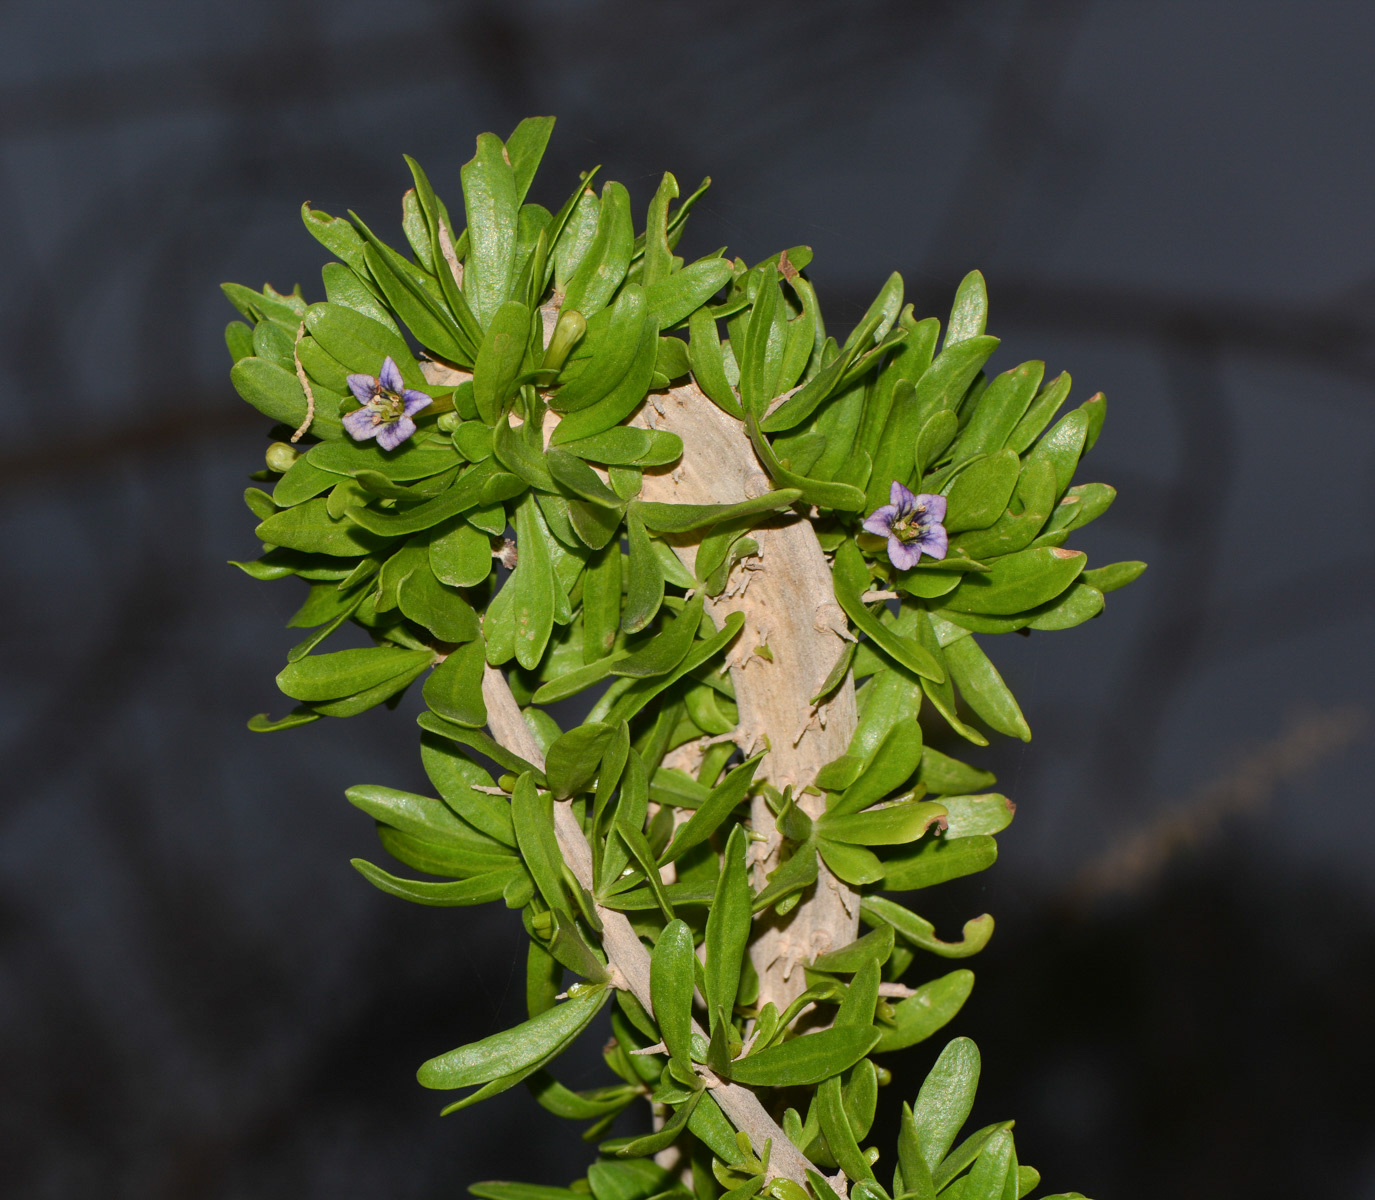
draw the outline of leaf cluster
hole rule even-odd
[[[415,162],[401,211],[407,253],[387,244],[361,219],[302,209],[306,227],[336,258],[322,269],[325,299],[224,285],[242,317],[226,330],[238,394],[280,427],[248,502],[264,552],[239,567],[257,579],[304,578],[310,593],[289,624],[307,630],[276,680],[295,710],[250,724],[265,732],[360,713],[423,681],[421,756],[436,796],[362,785],[347,796],[376,822],[383,849],[422,880],[358,860],[355,867],[381,891],[426,906],[502,903],[520,911],[529,939],[525,1024],[435,1057],[419,1069],[422,1085],[459,1092],[450,1112],[522,1083],[551,1113],[588,1122],[595,1141],[630,1103],[647,1098],[665,1118],[655,1134],[600,1141],[604,1156],[571,1191],[494,1183],[473,1189],[490,1200],[552,1200],[577,1193],[622,1200],[686,1190],[647,1159],[677,1141],[685,1148],[697,1197],[797,1194],[801,1183],[770,1175],[769,1150],[733,1128],[711,1095],[713,1079],[758,1090],[809,1159],[883,1198],[868,1137],[885,1071],[874,1058],[928,1039],[957,1014],[974,983],[971,971],[931,969],[978,952],[993,933],[991,916],[974,917],[954,942],[887,894],[920,890],[991,866],[1014,809],[987,774],[926,743],[941,726],[982,747],[989,731],[1029,740],[1026,718],[975,636],[1069,628],[1102,613],[1105,594],[1137,577],[1143,563],[1088,568],[1065,541],[1112,504],[1112,487],[1072,480],[1104,424],[1101,394],[1062,414],[1071,382],[1032,361],[988,377],[987,293],[977,271],[962,281],[948,323],[915,317],[895,273],[843,343],[828,335],[800,245],[751,265],[720,252],[689,262],[675,252],[701,187],[684,198],[666,173],[636,234],[628,190],[589,171],[555,212],[526,199],[553,122],[535,117],[504,141],[484,133],[463,172],[462,229]],[[740,613],[715,621],[708,607],[759,548],[750,532],[778,513],[810,519],[829,560],[850,639],[812,703],[821,704],[849,678],[859,683],[859,722],[847,750],[806,785],[825,805],[817,817],[757,776],[762,755],[742,760],[731,740],[740,719],[722,657],[742,629]],[[1036,1173],[1017,1164],[1008,1123],[980,1131],[952,1150],[978,1075],[977,1050],[963,1038],[948,1045],[904,1120],[891,1196],[977,1200],[1025,1195]],[[644,473],[672,470],[685,451],[676,434],[628,422],[657,392],[689,381],[738,423],[774,488],[739,504],[680,505],[642,499]],[[859,891],[865,936],[808,964],[805,992],[784,1011],[760,1000],[748,943],[762,913],[784,917],[814,889],[821,865]],[[948,557],[898,572],[860,522],[897,484],[947,498]],[[390,356],[408,386],[432,396],[413,437],[391,452],[346,436],[350,374],[375,375]],[[550,1064],[609,1004],[615,1037],[604,1056],[618,1083],[577,1093],[558,1083]],[[601,940],[604,912],[624,913],[652,955],[653,1006],[620,987]],[[545,761],[529,762],[492,737],[483,680],[502,670]],[[750,801],[764,797],[785,848],[781,863],[757,889],[747,870]],[[593,887],[574,877],[556,835],[555,806],[567,806],[593,851]],[[347,623],[371,635],[368,648],[321,649]],[[687,741],[705,746],[695,774],[665,763]],[[581,696],[587,718],[565,731],[553,706]],[[808,1181],[818,1200],[832,1200],[820,1174]]]

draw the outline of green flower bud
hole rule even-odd
[[[266,451],[266,465],[272,471],[279,474],[285,473],[301,456],[301,452],[288,443],[278,441],[271,444]]]
[[[451,410],[440,415],[436,422],[437,428],[441,431],[447,433],[451,433],[455,431],[461,423],[462,419],[457,412]]]
[[[584,335],[586,328],[586,322],[582,314],[575,310],[566,310],[561,312],[543,359],[542,368],[546,370],[559,370],[576,344]]]

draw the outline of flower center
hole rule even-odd
[[[379,385],[376,393],[369,403],[374,425],[397,421],[404,413],[404,401],[403,397]]]
[[[894,521],[891,527],[892,534],[900,541],[906,543],[924,536],[929,526],[922,518],[926,511],[926,505],[918,505],[912,512],[901,515]]]

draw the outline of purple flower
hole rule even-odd
[[[360,373],[347,376],[348,387],[363,407],[342,417],[342,425],[354,439],[360,441],[375,437],[382,449],[393,450],[417,431],[412,415],[432,403],[431,397],[419,391],[405,388],[401,374],[393,359],[389,356],[384,359],[378,378]]]
[[[890,504],[882,506],[864,520],[862,527],[868,532],[888,538],[887,549],[891,563],[900,570],[908,570],[916,566],[923,552],[933,559],[943,559],[947,554],[948,536],[942,522],[946,514],[947,502],[946,497],[934,494],[913,494],[899,482],[893,481],[890,491]]]

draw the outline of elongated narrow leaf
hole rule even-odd
[[[1146,570],[1146,563],[1138,561],[1125,561],[1083,572],[1081,578],[1084,583],[1104,593],[1126,586],[1140,576]]]
[[[946,810],[939,803],[907,801],[863,812],[848,814],[826,813],[816,823],[818,834],[830,840],[865,846],[886,845],[903,845],[921,838],[932,825],[944,819]]]
[[[519,202],[515,173],[500,137],[485,132],[477,138],[476,155],[460,169],[467,219],[469,248],[464,275],[464,289],[473,312],[484,329],[502,304],[509,299],[514,274]]]
[[[892,929],[886,926],[880,926],[869,933],[846,945],[818,956],[813,961],[813,969],[831,974],[849,974],[858,972],[872,965],[881,965],[887,962],[892,952],[895,940]]]
[[[421,739],[421,759],[427,775],[446,804],[472,827],[512,850],[517,846],[507,801],[473,789],[492,786],[491,777],[452,743],[431,733],[424,733]]]
[[[477,353],[473,376],[473,398],[483,422],[490,426],[495,424],[515,392],[515,382],[520,373],[529,346],[531,315],[525,304],[512,300],[501,304],[492,315]]]
[[[921,727],[915,716],[895,721],[887,735],[865,764],[858,778],[827,809],[837,817],[860,812],[900,788],[909,780],[920,764],[923,749]]]
[[[663,568],[651,544],[637,507],[633,505],[627,516],[627,529],[629,549],[628,569],[629,576],[621,627],[628,633],[635,633],[646,627],[657,613],[663,599],[665,582]]]
[[[613,542],[590,558],[583,580],[583,623],[584,627],[583,654],[585,663],[595,662],[611,652],[621,620],[622,586],[621,580],[623,555],[618,544]]]
[[[623,806],[617,810],[615,828],[643,875],[655,900],[667,921],[675,920],[675,912],[656,865],[654,853],[642,828],[640,820],[627,819],[627,808]],[[633,774],[643,795],[647,798],[648,790],[647,773],[640,755],[632,751],[627,762],[627,780]]]
[[[733,829],[725,851],[723,867],[716,891],[716,898],[709,913],[706,927],[705,996],[714,1026],[718,1012],[729,1019],[736,1001],[750,927],[752,894],[749,888],[745,833],[741,826]]]
[[[996,840],[986,833],[967,836],[926,839],[905,853],[884,858],[884,888],[889,891],[910,891],[932,886],[984,870],[996,862],[998,851]]]
[[[943,1050],[924,1081],[913,1109],[915,1130],[925,1162],[934,1174],[951,1147],[972,1108],[981,1070],[981,1059],[977,1046],[969,1038],[960,1037],[950,1042]]]
[[[744,614],[740,612],[729,613],[720,630],[709,638],[696,642],[684,660],[669,674],[636,682],[607,706],[602,718],[612,723],[630,718],[645,707],[659,694],[721,653],[740,632],[744,625]]]
[[[527,1087],[541,1107],[559,1117],[574,1120],[594,1120],[623,1111],[639,1094],[637,1089],[624,1085],[616,1085],[584,1091],[574,1091],[564,1086],[548,1072],[540,1070],[526,1080]],[[560,1192],[564,1189],[548,1188],[549,1192]],[[477,1194],[471,1186],[469,1192]]]
[[[519,778],[510,800],[515,831],[522,857],[546,903],[550,908],[568,911],[568,902],[562,872],[562,856],[554,829],[552,796],[537,789],[532,772],[525,772]]]
[[[833,1157],[851,1179],[858,1181],[874,1179],[871,1166],[858,1145],[843,1104],[840,1078],[833,1076],[822,1083],[818,1089],[816,1100],[822,1130]]]
[[[710,1151],[724,1162],[733,1165],[742,1163],[745,1159],[735,1135],[735,1129],[708,1093],[698,1106],[689,1123],[690,1130]],[[759,1175],[754,1182],[762,1186],[763,1176]]]
[[[559,963],[576,974],[594,983],[602,983],[608,981],[608,972],[605,964],[586,942],[571,917],[555,909],[549,915],[552,919],[554,932],[549,941],[548,950]]]
[[[974,981],[973,971],[957,970],[922,985],[913,994],[893,1006],[893,1026],[879,1025],[880,1039],[874,1050],[879,1053],[904,1049],[928,1038],[949,1022],[956,1015],[971,992]]]
[[[842,511],[858,512],[864,509],[865,496],[863,490],[847,483],[803,476],[783,466],[752,413],[745,412],[746,429],[752,444],[771,478],[783,488],[798,490],[806,503]]]
[[[1010,1181],[1015,1193],[1016,1181],[1016,1168],[1012,1132],[1001,1131],[991,1137],[983,1147],[969,1175],[963,1193],[966,1200],[1003,1200]],[[1013,1176],[1009,1182],[1009,1172]]]
[[[624,502],[602,482],[599,476],[585,462],[571,454],[552,447],[545,456],[547,469],[555,481],[574,495],[602,508],[619,510]]]
[[[674,920],[666,926],[656,942],[651,963],[651,994],[655,1017],[661,1036],[671,1055],[684,1069],[691,1070],[691,1033],[695,959],[692,931],[683,920]]]
[[[758,1087],[813,1086],[848,1069],[872,1050],[880,1036],[876,1029],[852,1027],[829,1029],[796,1037],[760,1052],[734,1061],[731,1066],[732,1081]]]
[[[521,872],[518,865],[452,882],[415,881],[397,877],[362,859],[352,859],[351,863],[367,880],[380,890],[398,898],[426,906],[441,907],[469,906],[493,901],[500,898],[513,877]]]
[[[433,659],[432,651],[376,647],[310,656],[288,665],[277,677],[278,686],[283,693],[296,700],[318,702],[356,694],[394,679],[410,675]]]
[[[1028,460],[1044,460],[1050,462],[1055,471],[1057,499],[1066,492],[1087,439],[1090,415],[1083,407],[1069,413],[1041,438],[1028,456]]]
[[[483,1200],[585,1200],[585,1193],[576,1192],[566,1188],[517,1182],[489,1181],[470,1185],[467,1191]]]
[[[617,660],[610,670],[613,675],[645,678],[668,673],[681,663],[691,648],[701,621],[704,598],[700,591],[685,605],[681,613],[671,621],[666,623],[659,633],[646,645],[623,658]]]
[[[895,634],[867,609],[861,598],[869,583],[869,573],[859,549],[853,542],[847,541],[838,548],[835,556],[834,581],[837,601],[855,626],[872,640],[876,646],[900,664],[922,677],[942,682],[946,676],[940,664],[929,652],[912,640]]]
[[[946,346],[916,383],[916,393],[921,414],[930,414],[940,409],[957,409],[966,390],[999,343],[999,339],[985,335],[976,335]]]
[[[732,504],[694,505],[637,501],[633,503],[633,510],[648,529],[658,532],[683,533],[707,526],[782,510],[797,502],[802,494],[796,489],[779,489],[755,498]]]
[[[815,883],[818,873],[816,849],[810,844],[798,848],[789,859],[769,874],[767,886],[755,897],[754,912],[761,912],[795,893],[799,892]]]
[[[558,737],[547,750],[545,769],[551,791],[557,799],[565,799],[587,789],[595,778],[603,755],[611,741],[615,731],[610,725],[591,722],[576,727]]]
[[[1031,732],[1015,699],[996,669],[972,636],[959,639],[943,648],[945,662],[952,680],[973,711],[995,730],[1008,736],[1016,737],[1025,742],[1031,740]]]
[[[961,942],[946,943],[936,938],[932,923],[892,901],[879,896],[866,896],[861,903],[862,913],[871,919],[885,922],[893,926],[897,934],[912,945],[946,958],[959,958],[968,957],[982,950],[992,936],[994,925],[993,918],[987,914],[972,919],[964,924]]]
[[[751,784],[762,755],[757,755],[730,771],[724,780],[710,792],[687,822],[679,830],[660,860],[661,865],[674,862],[686,852],[709,838],[744,799]]]
[[[724,357],[715,320],[709,309],[703,307],[693,312],[689,322],[689,360],[697,384],[710,400],[730,416],[743,420],[743,411],[725,370]]]
[[[403,863],[429,875],[462,879],[511,869],[517,866],[516,857],[505,847],[472,837],[468,841],[456,844],[442,844],[401,832],[383,823],[377,830],[379,841],[388,853]]]
[[[698,261],[656,282],[646,281],[646,295],[649,311],[660,330],[671,328],[695,311],[730,279],[732,264],[721,258],[707,258]]]
[[[976,270],[966,275],[958,287],[947,327],[946,346],[983,334],[987,322],[988,310],[988,300],[985,281],[981,273]]]
[[[1013,1121],[1005,1121],[983,1127],[963,1140],[945,1158],[932,1174],[935,1186],[940,1193],[963,1171],[975,1161],[985,1144],[994,1136],[1012,1127]],[[1065,1200],[1065,1197],[1043,1197],[1042,1200]],[[1082,1196],[1071,1194],[1083,1200]]]
[[[555,429],[550,439],[552,445],[561,445],[601,434],[620,424],[640,405],[651,385],[658,348],[658,329],[652,317],[647,317],[639,327],[638,341],[630,366],[613,388],[594,403],[568,415]]]
[[[643,467],[667,465],[675,462],[681,457],[683,450],[682,438],[666,430],[649,431],[627,426],[618,426],[600,434],[563,444],[564,450],[582,459],[606,465],[637,465]]]
[[[983,615],[1012,615],[1047,602],[1068,588],[1082,571],[1086,560],[1081,552],[1051,547],[1042,547],[1008,555],[996,561],[987,573],[965,573],[958,587],[943,600],[943,606],[951,611]]]
[[[427,712],[417,716],[417,723],[424,729],[439,736],[472,748],[513,773],[532,771],[537,783],[543,784],[545,780],[544,773],[519,756],[508,750],[481,730],[461,727],[433,713]]]
[[[963,461],[980,453],[991,454],[1003,447],[1034,397],[1043,379],[1045,363],[1031,360],[995,377],[981,396],[968,423],[961,432],[953,451],[954,461]]]
[[[541,1060],[574,1037],[590,1023],[612,992],[608,987],[591,986],[579,995],[516,1027],[429,1060],[418,1070],[417,1077],[422,1086],[434,1089],[449,1090],[488,1082],[513,1073]]]
[[[549,537],[533,497],[528,494],[518,507],[516,518],[518,564],[509,584],[513,589],[513,606],[516,629],[515,646],[517,662],[527,669],[534,669],[542,659],[554,621],[555,582],[548,541]]]
[[[644,1157],[656,1154],[670,1146],[687,1128],[693,1113],[705,1094],[705,1089],[698,1089],[687,1102],[678,1107],[671,1118],[658,1131],[634,1139],[618,1148],[615,1153],[622,1158]]]
[[[375,785],[358,785],[347,790],[346,797],[350,802],[377,820],[414,837],[437,844],[476,848],[487,844],[494,851],[503,848],[473,830],[440,800]]]
[[[551,398],[551,407],[562,413],[576,412],[591,406],[610,393],[630,370],[640,346],[645,326],[646,305],[644,290],[638,286],[628,286],[622,290],[614,305],[596,316],[584,337],[582,344],[560,378],[569,377]],[[574,374],[574,368],[581,360],[582,368]]]
[[[505,149],[512,168],[517,204],[523,202],[544,153],[555,124],[553,115],[524,118],[506,140]]]
[[[629,197],[625,188],[619,183],[609,182],[603,188],[595,236],[567,284],[564,301],[565,306],[578,311],[589,318],[606,305],[623,281],[632,256],[634,239]]]
[[[900,1126],[898,1140],[899,1172],[902,1187],[895,1180],[894,1195],[906,1193],[914,1200],[936,1200],[936,1191],[930,1168],[922,1152],[920,1138],[911,1106],[904,1102],[901,1107]]]

